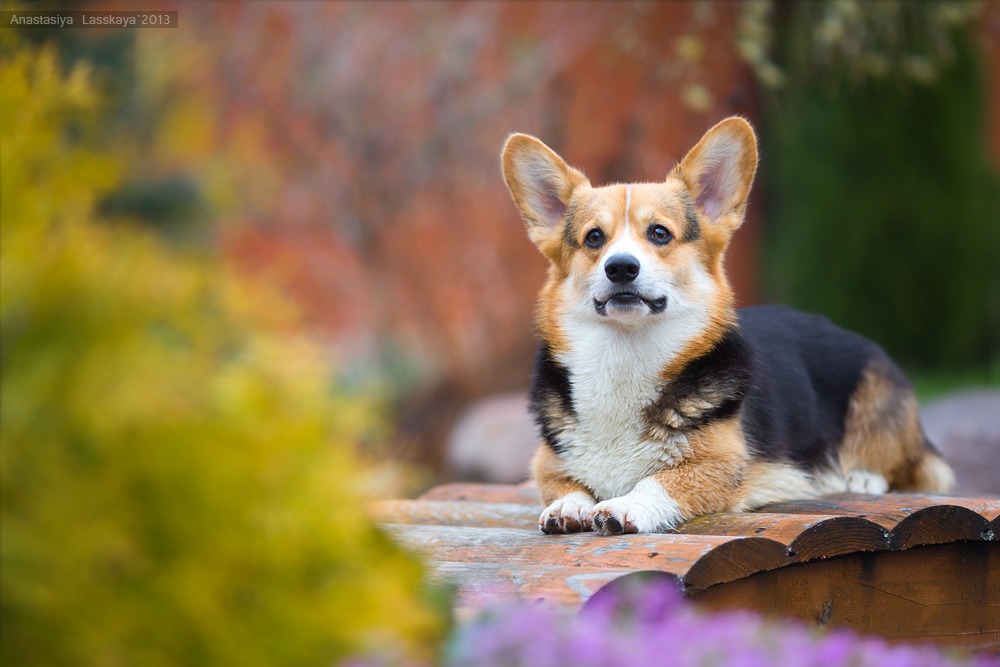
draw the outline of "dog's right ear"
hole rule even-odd
[[[562,242],[565,217],[573,192],[580,186],[590,184],[584,175],[566,164],[564,160],[537,138],[523,134],[513,134],[508,139],[502,151],[502,169],[507,186],[527,226],[530,239],[548,256],[554,256],[553,244]]]

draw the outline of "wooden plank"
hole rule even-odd
[[[689,590],[699,590],[720,583],[736,580],[757,572],[781,568],[789,563],[788,549],[779,542],[765,538],[743,537],[717,546],[694,563],[686,574],[679,578]]]
[[[892,550],[906,549],[921,545],[942,544],[965,540],[978,541],[994,539],[989,530],[990,522],[981,515],[963,506],[949,505],[938,505],[917,510],[901,521],[891,532]]]
[[[997,532],[991,530],[991,520],[1000,517],[1000,499],[980,498],[963,498],[939,495],[890,493],[882,496],[868,496],[853,494],[841,494],[819,499],[783,502],[765,506],[768,512],[791,514],[824,514],[862,518],[890,529],[890,549],[897,550],[928,544],[940,544],[964,540],[996,540]]]
[[[589,533],[565,535],[545,535],[536,530],[445,526],[387,525],[385,529],[408,546],[427,553],[439,561],[519,564],[528,567],[541,565],[574,566],[577,562],[608,569],[639,569],[660,570],[683,576],[697,560],[719,545],[738,538],[714,536],[691,536],[652,534],[604,537]]]
[[[603,537],[592,534],[544,535],[537,530],[537,516],[542,507],[531,483],[517,485],[451,484],[431,490],[416,501],[381,501],[370,504],[371,511],[396,539],[426,554],[436,577],[456,586],[456,614],[461,618],[502,600],[517,599],[567,614],[574,612],[592,596],[642,572],[679,579],[689,595],[708,604],[729,605],[795,615],[899,639],[927,638],[942,645],[1000,649],[1000,499],[893,493],[878,497],[850,494],[776,504],[748,513],[723,513],[701,517],[681,525],[674,533]]]
[[[776,503],[759,508],[760,512],[791,514],[824,514],[848,516],[857,516],[875,521],[874,517],[893,517],[900,521],[914,512],[924,508],[936,506],[954,506],[963,507],[979,514],[990,521],[1000,515],[1000,498],[981,497],[969,498],[953,496],[891,492],[883,495],[837,494],[821,498],[806,500],[795,500]]]
[[[417,500],[444,501],[469,501],[487,503],[508,503],[532,505],[538,506],[538,512],[541,513],[541,502],[533,483],[526,482],[518,485],[499,484],[455,483],[442,485],[434,488],[421,495]]]
[[[841,517],[824,515],[757,513],[723,513],[704,516],[686,523],[678,527],[678,532],[686,534],[703,534],[769,538],[786,545],[791,562],[801,561],[863,551],[885,550],[889,548],[889,532],[882,525],[857,517]]]
[[[517,600],[541,607],[562,615],[572,615],[598,590],[609,583],[629,574],[634,570],[597,568],[578,563],[574,567],[548,565],[529,570],[503,563],[476,563],[443,561],[432,563],[432,578],[456,586],[453,608],[458,618],[467,618],[476,612],[497,604]]]
[[[768,538],[788,546],[791,563],[859,551],[896,550],[924,544],[946,543],[962,540],[990,540],[990,524],[978,514],[958,506],[924,507],[906,516],[906,511],[888,512],[863,518],[819,514],[721,513],[697,518],[678,527],[677,533],[688,534]],[[537,507],[522,504],[455,501],[375,501],[368,507],[379,521],[387,523],[530,529],[537,527]]]
[[[778,570],[760,573],[695,592],[691,597],[712,608],[740,608],[793,616],[822,625],[845,626],[864,633],[876,633],[891,639],[913,641],[926,640],[945,647],[961,647],[974,650],[1000,650],[1000,544],[993,542],[960,542],[955,544],[915,547],[905,551],[854,554],[794,565]]]
[[[988,495],[979,495],[971,497],[956,495],[907,493],[890,492],[881,497],[892,503],[904,503],[912,504],[921,503],[926,506],[947,505],[964,507],[981,515],[990,520],[1000,515],[1000,496]]]
[[[383,500],[370,503],[368,507],[376,520],[385,523],[425,525],[469,526],[526,529],[533,528],[537,531],[540,510],[534,506],[510,503],[490,503],[459,501],[405,500]]]
[[[500,563],[527,572],[552,566],[567,567],[583,566],[599,569],[666,572],[681,578],[689,586],[700,588],[746,576],[755,572],[784,566],[788,563],[787,548],[779,542],[763,538],[742,538],[706,535],[644,534],[604,537],[589,533],[566,535],[544,535],[536,530],[445,526],[397,525],[384,526],[388,532],[409,547],[425,553],[433,562]]]

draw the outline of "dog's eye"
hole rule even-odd
[[[664,245],[673,239],[673,235],[667,228],[662,225],[657,224],[650,227],[648,233],[650,240],[655,244],[660,245]]]
[[[592,248],[598,248],[604,243],[604,236],[600,229],[595,228],[588,232],[585,238],[585,244]]]

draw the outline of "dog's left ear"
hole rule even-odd
[[[711,128],[669,176],[678,178],[686,184],[691,197],[703,220],[707,218],[708,225],[728,239],[742,223],[747,200],[757,165],[756,137],[750,124],[742,118],[732,116]]]

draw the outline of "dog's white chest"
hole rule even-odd
[[[563,432],[564,451],[560,454],[570,476],[585,484],[601,500],[617,497],[629,492],[640,480],[678,461],[685,443],[648,439],[643,411],[658,396],[660,372],[670,351],[650,344],[646,337],[626,337],[617,332],[596,330],[587,339],[579,340],[561,360],[569,371],[577,422]]]

